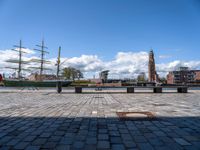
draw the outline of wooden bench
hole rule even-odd
[[[75,87],[75,93],[82,93],[83,88],[92,89],[92,88],[99,91],[103,89],[114,88],[125,88],[127,93],[134,93],[135,91],[135,89],[141,88],[139,89],[144,88],[153,89],[153,93],[161,93],[163,92],[163,88],[172,88],[172,89],[176,88],[178,93],[187,93],[188,91],[188,87],[186,86],[126,86],[120,87],[122,86],[114,87],[102,86],[84,87],[79,86]],[[62,92],[62,83],[63,82],[59,81],[57,83],[57,92],[60,93]]]
[[[188,87],[184,86],[173,86],[169,87],[165,86],[153,86],[149,87],[143,86],[145,87],[140,86],[142,87],[138,86],[130,86],[124,87],[126,86],[122,87],[107,87],[103,86],[105,87],[98,87],[98,88],[104,89],[109,88],[126,88],[127,93],[134,93],[136,88],[149,88],[153,89],[153,93],[161,93],[164,91],[161,89],[166,88],[177,88],[177,92],[180,93],[187,93],[188,91]],[[97,87],[79,87],[75,87],[75,93],[82,93],[82,89],[85,88],[96,89]]]

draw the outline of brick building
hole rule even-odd
[[[167,83],[170,84],[180,84],[189,83],[200,84],[200,70],[189,70],[189,68],[187,67],[180,67],[178,71],[172,71],[168,73],[167,78]]]
[[[195,73],[195,81],[199,81],[200,83],[200,70],[196,70]]]

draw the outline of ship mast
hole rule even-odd
[[[50,53],[44,50],[49,48],[44,45],[44,41],[43,39],[41,45],[35,45],[41,49],[33,49],[40,52],[40,58],[42,59],[39,59],[40,65],[39,70],[40,68],[40,76],[42,76],[44,68],[45,59],[44,58],[45,54],[49,54]]]
[[[18,74],[17,78],[20,79],[22,78],[21,71],[24,70],[29,70],[27,69],[22,69],[22,64],[26,64],[29,62],[27,61],[23,61],[22,58],[22,54],[24,53],[28,53],[22,50],[26,48],[22,46],[22,40],[20,40],[19,43],[19,45],[14,45],[15,48],[10,50],[18,52],[18,59],[10,59],[5,61],[11,63],[16,63],[18,64],[18,68],[10,67],[5,67],[7,68],[17,70]]]

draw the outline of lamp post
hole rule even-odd
[[[57,75],[56,73],[57,78],[57,82],[56,86],[57,88],[57,93],[61,93],[62,91],[62,83],[59,79],[60,63],[60,58],[61,48],[60,46],[58,52],[57,65],[56,63],[57,67]]]

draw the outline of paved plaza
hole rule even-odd
[[[196,150],[200,149],[200,91],[192,91],[186,94],[170,93],[155,94],[151,93],[132,93],[134,94],[120,93],[82,94],[66,93],[58,94],[52,91],[32,91],[30,92],[22,91],[20,92],[4,92],[0,93],[0,149],[25,149],[29,150],[48,149],[66,150],[71,149],[101,150],[108,149],[118,150],[129,149],[134,149],[147,150],[156,149],[160,150],[165,149],[175,150],[180,149],[185,149]],[[116,112],[150,112],[156,116],[152,119],[141,119],[120,119]]]

